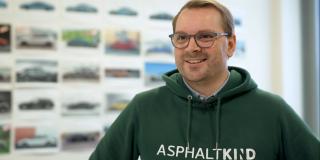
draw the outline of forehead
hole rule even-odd
[[[221,32],[223,31],[222,24],[222,20],[221,15],[219,11],[213,7],[208,7],[206,8],[198,8],[184,9],[180,14],[177,20],[176,25],[176,32],[186,32],[192,34],[196,33],[200,31],[210,31]]]

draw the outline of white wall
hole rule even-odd
[[[244,34],[238,36],[238,39],[243,38],[247,40],[247,53],[246,57],[240,58],[235,57],[229,61],[231,65],[242,66],[248,70],[260,88],[282,96],[293,109],[297,112],[301,118],[303,114],[302,103],[302,84],[301,57],[302,53],[301,34],[301,26],[299,0],[262,0],[258,1],[252,0],[240,0],[242,1],[225,0],[228,5],[232,9],[236,9],[240,8],[244,18],[243,26],[245,29]]]
[[[282,90],[281,94],[284,98],[298,114],[301,118],[303,114],[303,108],[302,83],[302,58],[303,54],[302,47],[301,24],[300,0],[281,0],[279,1],[274,1],[273,6],[278,5],[280,6],[279,17],[280,15],[280,19],[279,36],[274,38],[279,38],[280,43],[281,47],[278,51],[279,56],[274,56],[273,59],[278,59],[276,58],[281,57],[281,74],[282,80],[281,82],[282,86]]]
[[[239,1],[229,0],[225,0],[227,5],[231,10],[234,14],[238,14],[243,20],[243,25],[240,31],[236,29],[237,39],[241,40],[245,40],[246,50],[245,55],[238,57],[236,55],[229,60],[229,65],[239,66],[243,67],[248,70],[252,77],[257,83],[259,88],[269,91],[273,90],[272,86],[272,82],[271,59],[272,38],[271,34],[272,30],[271,30],[273,23],[271,17],[271,4],[269,0],[262,0],[258,1],[252,0],[243,0]],[[237,17],[236,15],[233,17]]]

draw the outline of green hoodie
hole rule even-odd
[[[177,70],[166,73],[163,78],[167,85],[138,94],[134,98],[113,124],[98,145],[96,149],[91,155],[90,160],[135,160],[140,156],[141,160],[185,160],[189,159],[252,160],[319,160],[320,145],[319,140],[314,137],[302,121],[286,103],[278,96],[260,90],[250,76],[248,72],[240,68],[233,67],[229,67],[230,75],[228,82],[218,94],[204,102],[192,95],[185,85],[181,76]]]

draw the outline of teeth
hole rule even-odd
[[[189,60],[186,62],[193,64],[199,63],[205,60]]]

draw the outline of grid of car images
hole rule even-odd
[[[127,0],[67,0],[63,1],[41,0],[0,0],[0,155],[15,153],[25,153],[82,151],[92,149],[103,135],[107,132],[110,125],[133,97],[137,93],[164,84],[161,78],[162,73],[175,68],[172,45],[168,36],[171,32],[171,21],[177,10],[176,7],[168,8],[165,1],[152,2]],[[150,6],[156,5],[157,9],[153,8],[145,9],[146,2]]]
[[[0,0],[0,155],[16,153],[23,153],[83,151],[93,149],[99,140],[107,131],[110,125],[127,105],[136,93],[164,84],[161,78],[162,74],[175,68],[173,52],[173,48],[168,35],[172,33],[171,20],[185,0],[178,0],[174,1],[164,0],[147,1],[143,0],[72,0],[56,1],[48,0]],[[244,52],[244,46],[238,50]]]

